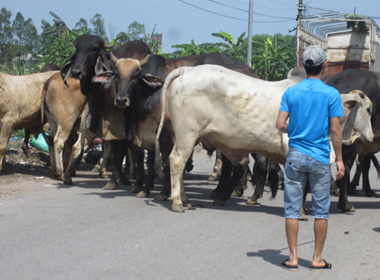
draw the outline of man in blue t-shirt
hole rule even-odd
[[[298,270],[297,238],[299,225],[298,221],[301,216],[302,199],[306,181],[309,182],[312,195],[312,203],[314,223],[315,246],[311,269],[331,269],[332,265],[321,258],[327,232],[330,203],[330,171],[329,167],[330,155],[330,148],[328,137],[330,131],[334,150],[336,155],[337,179],[342,178],[345,172],[345,168],[342,158],[342,133],[339,118],[343,113],[339,93],[336,89],[324,84],[321,80],[322,70],[325,66],[328,55],[321,47],[314,45],[306,48],[303,53],[302,59],[307,75],[307,79],[287,89],[283,95],[276,126],[283,133],[288,133],[289,139],[289,150],[285,166],[284,211],[286,235],[289,248],[289,258],[281,264],[291,270]]]

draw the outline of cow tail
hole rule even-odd
[[[380,166],[379,162],[376,157],[376,156],[372,154],[371,159],[376,169],[378,174],[378,178],[380,178]]]
[[[170,73],[165,80],[165,82],[162,89],[161,96],[161,117],[159,126],[157,132],[156,136],[155,149],[155,169],[158,175],[162,178],[164,177],[164,174],[162,170],[162,163],[160,153],[160,145],[159,141],[163,126],[165,117],[166,105],[166,93],[168,89],[169,86],[173,80],[181,75],[182,71],[181,72],[179,67]]]
[[[46,134],[43,129],[44,125],[44,111],[45,95],[48,89],[51,79],[50,77],[47,82],[45,82],[42,93],[41,108],[41,132],[48,146],[52,147],[54,146],[54,142],[52,137]]]

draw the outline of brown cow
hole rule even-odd
[[[88,107],[87,96],[83,95],[80,89],[80,81],[75,79],[71,78],[66,81],[67,87],[58,73],[49,78],[44,87],[44,91],[41,114],[41,119],[45,116],[49,124],[50,128],[49,136],[44,135],[50,147],[49,151],[50,153],[51,165],[54,176],[63,180],[65,184],[72,184],[72,178],[82,156],[86,139],[90,144],[97,136],[89,130],[90,117]],[[108,178],[106,171],[107,160],[111,151],[107,142],[102,141],[102,154],[99,164],[99,176],[102,178]]]
[[[49,72],[33,74],[24,76],[14,76],[0,73],[0,171],[2,170],[5,150],[13,131],[16,129],[24,128],[29,129],[32,133],[37,133],[41,132],[41,96],[43,87],[45,83],[56,71],[49,71]]]

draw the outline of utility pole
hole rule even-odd
[[[248,28],[248,35],[247,58],[247,63],[250,68],[251,66],[252,48],[252,33],[253,15],[253,0],[250,0],[249,3],[249,9]]]
[[[301,55],[303,55],[300,52],[301,45],[300,47],[301,42],[300,41],[299,34],[301,26],[302,12],[304,7],[303,6],[303,0],[299,0],[298,6],[297,23],[297,29],[296,34],[297,42],[296,51],[296,55],[295,66],[302,66],[301,61]]]

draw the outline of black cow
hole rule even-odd
[[[107,69],[113,69],[114,65],[110,59],[110,52],[106,50],[114,46],[104,42],[100,37],[91,35],[82,35],[75,40],[76,51],[64,66],[61,71],[61,75],[64,80],[72,77],[80,80],[82,94],[89,96],[91,120],[90,130],[97,134],[98,137],[110,142],[111,147],[114,152],[114,169],[110,181],[103,189],[114,189],[122,178],[122,161],[127,152],[127,147],[130,146],[126,139],[123,116],[123,109],[115,108],[114,101],[116,94],[116,86],[114,81],[110,81],[106,84],[93,83],[92,80],[96,73],[95,71],[100,71],[103,67]],[[141,59],[150,53],[149,47],[141,41],[131,41],[121,46],[113,51],[118,56],[124,58],[128,57],[137,59]],[[136,176],[136,184],[141,184],[144,178],[143,159],[143,153],[136,150],[137,157],[136,161],[138,170]],[[96,64],[101,69],[95,69]]]
[[[371,122],[373,132],[375,136],[373,142],[367,142],[355,143],[358,147],[347,147],[343,146],[343,151],[346,168],[346,176],[336,182],[338,186],[348,183],[349,172],[356,157],[356,153],[358,156],[358,171],[361,171],[363,175],[363,189],[368,197],[376,197],[370,186],[369,177],[370,160],[372,156],[380,150],[380,73],[371,71],[347,69],[341,72],[330,79],[327,84],[336,88],[341,93],[346,93],[356,89],[360,90],[366,94],[372,102]],[[354,211],[352,204],[340,203],[337,207],[343,211]],[[358,178],[360,174],[354,176]],[[349,149],[348,152],[344,150]]]

